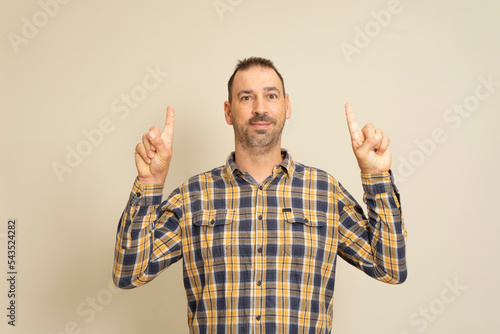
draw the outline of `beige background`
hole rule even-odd
[[[53,0],[2,1],[0,13],[1,61],[1,191],[0,267],[6,268],[6,231],[8,218],[18,218],[18,310],[16,327],[6,326],[7,281],[0,280],[1,333],[187,333],[186,304],[182,281],[182,263],[176,264],[148,285],[132,291],[118,291],[109,287],[116,227],[135,176],[133,150],[140,137],[151,125],[163,126],[166,104],[176,106],[175,156],[164,193],[168,193],[189,176],[222,164],[233,146],[232,130],[222,119],[227,81],[238,59],[254,55],[272,58],[283,75],[291,98],[293,116],[286,126],[283,143],[295,160],[327,170],[336,177],[360,200],[362,196],[359,174],[351,149],[343,109],[344,102],[352,101],[359,123],[373,122],[391,137],[395,171],[401,193],[409,237],[408,248],[409,278],[404,285],[392,286],[377,282],[341,261],[337,277],[334,323],[334,333],[497,333],[500,292],[498,288],[498,233],[498,132],[500,97],[500,3],[496,0],[469,1],[453,0],[349,1],[219,0],[163,1],[73,1],[55,6]],[[140,88],[149,68],[169,73],[150,92]],[[116,111],[121,95],[133,93],[140,100],[128,115]],[[66,165],[68,150],[78,149],[86,154],[58,177],[53,165]],[[89,146],[84,131],[94,133],[103,121],[108,132]],[[394,11],[381,27],[373,15],[389,7]],[[466,103],[471,111],[461,116],[448,109]],[[370,29],[370,44],[355,37],[364,28]],[[359,45],[357,52],[347,57],[340,47]],[[489,90],[480,82],[489,78],[497,84]],[[214,9],[216,3],[226,5],[224,13]],[[36,23],[35,30],[26,26]]]

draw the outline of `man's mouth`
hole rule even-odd
[[[255,128],[261,129],[269,127],[272,124],[269,122],[251,122],[250,125]]]
[[[270,125],[274,123],[273,119],[272,119],[266,115],[259,115],[255,116],[249,120],[249,125],[257,129],[265,129],[269,127]]]

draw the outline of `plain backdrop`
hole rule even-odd
[[[497,333],[500,292],[498,287],[499,261],[498,187],[500,99],[500,4],[498,0],[454,0],[296,1],[274,0],[106,1],[2,0],[0,13],[1,83],[1,123],[0,267],[4,268],[0,285],[1,333],[146,333],[187,333],[187,315],[181,263],[177,263],[147,285],[134,290],[119,291],[110,284],[117,224],[136,174],[133,158],[134,147],[151,125],[164,125],[166,106],[171,103],[176,109],[174,156],[165,195],[192,175],[223,164],[233,147],[233,132],[223,119],[223,104],[227,97],[226,84],[238,59],[256,55],[272,59],[284,77],[294,116],[286,124],[282,143],[297,161],[329,171],[361,202],[362,191],[359,173],[351,148],[344,113],[344,102],[352,102],[359,124],[373,123],[391,138],[393,169],[401,195],[408,235],[408,281],[395,287],[374,280],[339,260],[334,309],[334,333],[412,334],[417,333]],[[7,325],[7,221],[17,219],[17,314],[15,327]]]

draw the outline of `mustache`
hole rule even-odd
[[[263,115],[256,115],[250,119],[249,118],[248,124],[251,124],[259,122],[267,122],[272,124],[276,124],[276,120],[272,118],[265,114]]]

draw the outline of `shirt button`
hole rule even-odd
[[[210,223],[210,224],[214,225],[212,224],[215,224],[215,220],[211,220]]]
[[[141,196],[141,193],[140,192],[136,192],[136,196],[139,197]]]
[[[262,215],[259,215],[258,218],[260,220],[264,219],[263,218]]]
[[[259,186],[259,189],[262,190],[263,190],[263,186]]]
[[[260,321],[261,317],[259,314],[257,317],[256,315],[256,320],[259,321]]]
[[[258,253],[262,253],[262,247],[259,247],[258,249]]]
[[[306,222],[304,223],[308,223],[309,222],[308,219],[303,220]]]
[[[257,286],[261,286],[261,282],[260,279],[257,283]]]

